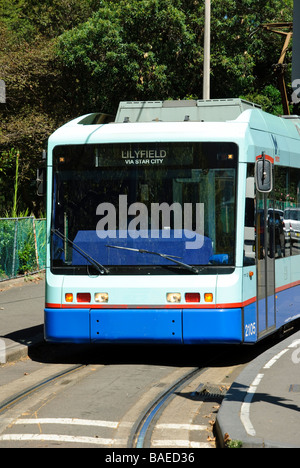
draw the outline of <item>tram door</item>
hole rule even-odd
[[[276,309],[275,304],[275,252],[276,248],[275,241],[275,221],[274,206],[272,196],[272,192],[268,193],[263,193],[256,191],[256,256],[257,278],[257,309],[258,331],[258,336],[261,336],[270,331],[275,325],[275,313]]]

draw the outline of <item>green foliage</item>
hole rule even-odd
[[[144,0],[129,2],[122,0],[112,6],[111,2],[102,2],[102,7],[85,23],[62,35],[58,43],[58,55],[65,66],[72,70],[85,89],[85,95],[91,106],[94,102],[110,109],[115,109],[120,99],[155,99],[181,96],[193,92],[190,77],[190,71],[199,67],[202,59],[197,43],[196,33],[187,21],[187,14],[175,5],[182,3],[169,0]]]
[[[103,0],[100,9],[86,22],[60,36],[56,53],[75,81],[84,91],[84,100],[80,93],[76,97],[91,108],[97,105],[109,111],[113,111],[120,100],[183,98],[187,95],[202,96],[203,43],[204,21],[204,2],[188,2],[177,0],[134,0],[130,3],[126,0],[113,1]],[[278,20],[291,20],[292,0],[286,1],[284,5],[277,0],[251,0],[240,2],[232,0],[213,0],[212,5],[212,40],[211,55],[212,75],[211,86],[213,98],[230,97],[252,93],[260,94],[269,84],[273,84],[272,65],[278,60],[282,45],[280,37],[273,37],[258,27],[263,23]]]
[[[260,92],[253,92],[246,95],[241,96],[242,98],[247,100],[251,102],[254,102],[261,106],[264,111],[276,115],[281,115],[283,112],[280,91],[272,85],[268,85]]]
[[[0,153],[0,172],[2,176],[5,176],[9,170],[13,167],[15,158],[15,149],[13,148],[7,151],[3,151],[1,155]]]
[[[14,201],[14,196],[11,194],[14,193],[14,184],[13,180],[15,172],[16,164],[16,150],[13,148],[6,151],[0,152],[0,217],[5,215],[6,212],[11,212]]]
[[[227,443],[226,447],[229,448],[242,448],[243,446],[243,445],[242,441],[238,440],[229,440]]]
[[[21,154],[19,165],[18,201],[20,210],[28,209],[37,215],[44,210],[42,199],[37,197],[35,183],[36,171],[46,140],[55,129],[71,117],[72,105],[66,102],[64,89],[67,78],[61,74],[61,70],[54,53],[54,45],[56,38],[64,31],[88,19],[98,1],[94,0],[48,0],[41,2],[34,0],[0,0],[0,77],[5,80],[7,93],[7,104],[0,104],[0,167],[5,154],[8,154],[11,148],[19,148]],[[14,190],[15,172],[5,162],[5,171],[0,171],[0,214],[11,209],[11,194]]]
[[[37,36],[41,35],[48,38],[55,37],[63,32],[84,21],[89,17],[97,6],[99,2],[95,0],[43,0],[43,3],[39,0],[0,0],[0,15],[3,22],[9,31],[13,32],[14,42],[23,41],[29,42],[35,41]]]
[[[21,217],[17,219],[0,219],[0,280],[13,277],[35,271],[39,268],[45,268],[46,224],[46,220],[34,220],[33,217]],[[37,258],[39,262],[37,265]]]
[[[18,252],[19,264],[18,272],[19,274],[23,274],[37,269],[35,253],[35,248],[34,243],[33,234],[31,231],[28,236]]]

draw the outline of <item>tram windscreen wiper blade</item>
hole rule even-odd
[[[171,261],[191,271],[196,274],[198,274],[199,270],[193,266],[184,263],[175,259],[182,258],[180,257],[174,256],[152,251],[144,250],[146,249],[138,249],[120,246],[112,245],[106,245],[106,247],[119,249],[137,252],[139,253],[143,253],[160,256],[161,257]]]
[[[65,240],[80,254],[94,266],[95,266],[98,271],[102,274],[106,273],[107,275],[109,272],[109,270],[93,258],[83,250],[79,247],[66,236],[56,229],[51,229],[51,232],[55,234],[63,240]]]

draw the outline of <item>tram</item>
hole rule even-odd
[[[49,139],[47,154],[47,243],[45,321],[45,339],[50,342],[210,344],[219,343],[254,343],[281,328],[287,326],[300,317],[300,233],[292,229],[285,215],[300,209],[300,117],[283,118],[267,114],[254,104],[238,99],[222,100],[121,102],[116,117],[99,114],[89,114],[71,121],[54,132]]]

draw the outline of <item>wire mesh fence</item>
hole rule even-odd
[[[26,274],[42,270],[45,268],[46,256],[46,219],[36,219],[33,217],[25,217],[23,218],[0,218],[0,282],[12,278]]]

